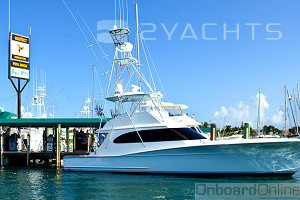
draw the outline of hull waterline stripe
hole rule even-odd
[[[200,174],[273,174],[273,173],[277,174],[286,173],[293,174],[297,172],[297,171],[292,169],[290,170],[282,171],[284,170],[274,171],[144,171],[138,170],[140,171],[124,170],[120,170],[120,168],[117,168],[113,169],[113,168],[105,170],[100,170],[105,168],[97,167],[67,167],[63,169],[66,170],[72,170],[76,171],[81,169],[82,170],[89,169],[87,170],[97,171],[96,168],[101,169],[98,171],[108,172],[129,172],[148,173],[176,173],[174,174],[180,173],[185,174],[183,173]],[[94,169],[96,170],[91,170]]]

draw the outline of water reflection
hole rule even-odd
[[[100,199],[117,199],[132,198],[147,199],[151,198],[156,199],[187,199],[194,198],[194,193],[195,183],[272,183],[300,183],[300,174],[298,173],[293,176],[293,178],[288,179],[264,177],[227,177],[202,178],[178,176],[150,175],[136,175],[122,174],[100,173],[91,173],[65,172],[61,170],[45,168],[30,168],[2,167],[0,170],[0,199]]]

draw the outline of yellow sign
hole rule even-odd
[[[10,47],[10,59],[13,60],[17,60],[22,61],[29,62],[30,53],[30,49],[29,38],[12,33],[11,32]]]
[[[27,63],[16,61],[11,61],[10,65],[13,67],[17,67],[30,69],[29,68],[29,64]]]
[[[9,48],[10,52],[9,53],[10,57],[9,58],[9,78],[16,78],[29,80],[30,78],[30,38],[25,36],[19,35],[14,33],[10,33],[10,39],[9,44],[10,42]]]
[[[28,43],[28,39],[23,37],[15,36],[14,35],[14,40],[19,41],[24,43]]]

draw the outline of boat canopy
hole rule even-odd
[[[147,101],[151,101],[151,98],[154,99],[162,97],[160,93],[152,93],[134,92],[128,92],[121,95],[115,95],[111,97],[107,97],[106,100],[113,102],[136,102]]]
[[[187,109],[188,107],[187,105],[181,104],[175,104],[167,102],[162,102],[162,107],[166,110],[178,110]]]

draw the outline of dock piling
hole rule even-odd
[[[210,134],[210,139],[211,141],[215,141],[216,139],[216,124],[212,124],[210,125],[211,129]]]
[[[0,126],[0,146],[1,144],[0,151],[0,166],[3,166],[4,164],[3,159],[4,161],[4,134],[2,132],[2,126]]]
[[[69,133],[69,127],[67,127],[66,130],[66,138],[67,148],[67,152],[70,152],[70,147],[69,149],[70,144]]]
[[[91,135],[89,134],[89,130],[87,130],[88,136],[87,148],[87,152],[90,152],[90,148],[91,144],[90,146],[91,142]]]
[[[30,134],[28,134],[27,137],[27,160],[26,158],[27,162],[27,166],[29,166],[30,162]]]
[[[244,139],[250,139],[250,124],[249,123],[245,123],[244,126]]]
[[[60,145],[61,141],[60,143],[61,129],[61,124],[58,124],[57,126],[56,141],[56,146],[57,144],[56,151],[56,165],[57,167],[61,167],[60,151],[61,147],[60,149]]]
[[[76,150],[76,135],[77,131],[74,127],[73,132],[73,152],[77,151]]]

